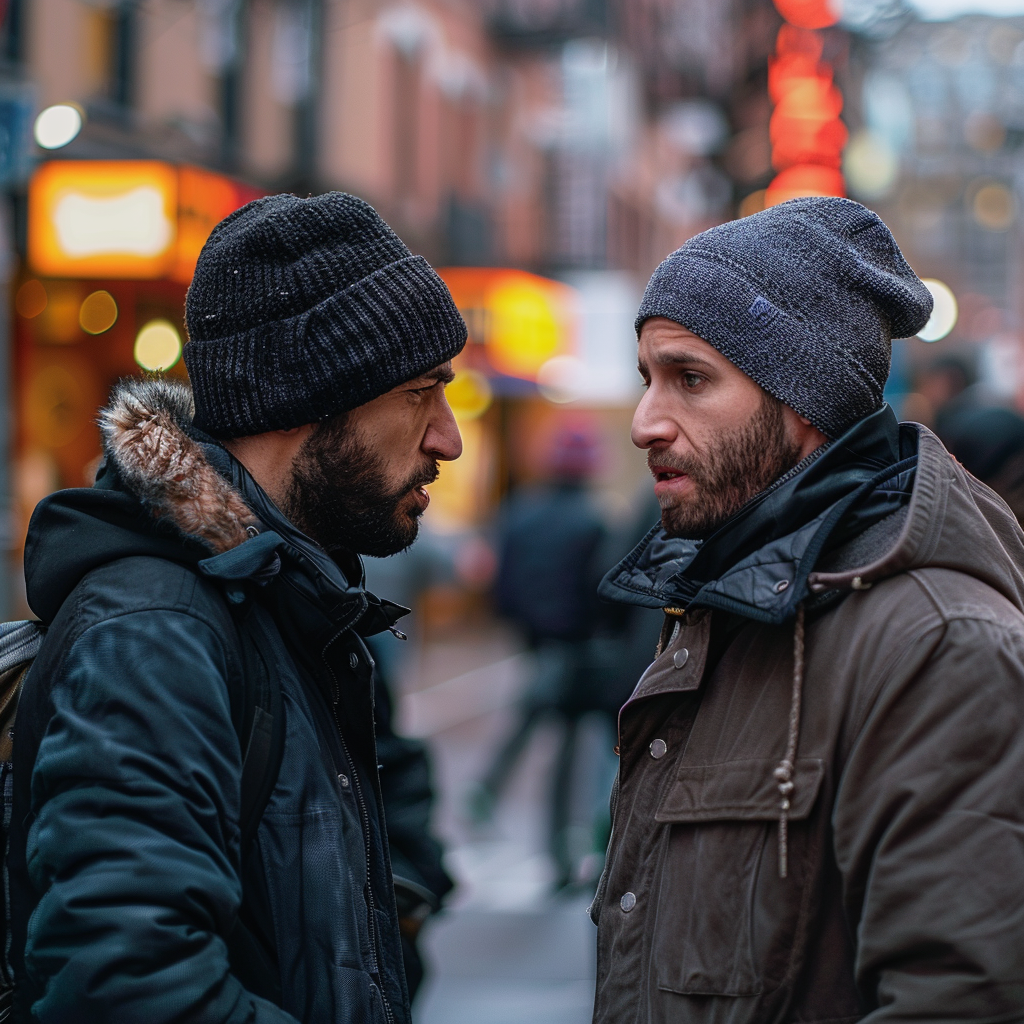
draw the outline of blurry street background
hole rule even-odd
[[[434,823],[458,887],[420,936],[429,976],[415,1004],[419,1024],[584,1023],[591,1015],[595,931],[585,912],[601,867],[614,762],[614,714],[651,655],[658,616],[599,607],[595,582],[656,520],[643,458],[629,443],[630,416],[639,393],[632,322],[646,278],[661,259],[698,231],[802,194],[849,195],[877,209],[936,298],[934,316],[918,338],[895,342],[887,398],[901,416],[933,426],[958,458],[1024,515],[1024,231],[1024,0],[0,0],[0,618],[27,616],[20,561],[29,515],[49,491],[91,484],[101,449],[94,415],[118,377],[147,372],[183,378],[183,299],[200,249],[214,223],[255,196],[346,189],[372,202],[412,248],[438,266],[470,328],[449,395],[465,440],[465,455],[435,483],[421,541],[408,553],[368,565],[370,589],[414,608],[405,643],[386,635],[375,647],[404,731],[430,746],[437,794]]]

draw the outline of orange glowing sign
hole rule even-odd
[[[577,292],[565,284],[519,270],[482,268],[444,268],[438,272],[451,291],[454,300],[467,322],[470,338],[469,360],[473,361],[475,345],[481,345],[486,357],[486,368],[504,375],[535,381],[541,367],[555,356],[571,354],[575,348],[576,312]]]
[[[159,161],[45,161],[34,174],[29,190],[28,260],[35,273],[50,277],[148,279],[169,278],[186,283],[190,280],[199,251],[215,223],[259,193],[217,174],[190,167],[180,167]]]
[[[845,192],[843,176],[839,170],[817,165],[805,164],[791,167],[779,173],[771,183],[765,193],[765,207],[773,206],[791,199],[809,196],[844,196]]]
[[[834,84],[832,66],[822,59],[824,44],[822,37],[814,30],[834,24],[838,16],[829,0],[775,0],[776,6],[788,23],[782,26],[777,36],[776,53],[769,61],[769,95],[775,105],[769,125],[773,167],[780,172],[766,190],[765,203],[771,205],[793,198],[811,195],[845,195],[845,189],[840,167],[849,132],[840,117],[843,107],[843,97]]]
[[[48,276],[158,278],[164,276],[175,251],[177,232],[177,169],[159,161],[54,161],[41,164],[32,179],[29,202],[29,260],[35,272]]]
[[[792,25],[806,29],[821,29],[835,24],[839,19],[838,3],[833,0],[774,0],[775,5],[782,17]]]
[[[807,78],[796,81],[782,98],[772,115],[769,128],[773,151],[772,158],[773,166],[780,170],[799,163],[817,163],[827,166],[840,167],[842,151],[848,139],[848,131],[839,117],[842,107],[842,96],[836,88],[822,79]]]

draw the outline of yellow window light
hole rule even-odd
[[[79,324],[86,333],[93,335],[101,334],[110,329],[116,321],[118,316],[118,308],[116,302],[111,294],[103,289],[90,293],[82,303],[79,312]]]
[[[181,356],[182,346],[180,335],[176,327],[165,319],[155,319],[144,325],[137,335],[134,348],[134,357],[139,366],[148,371],[160,372],[168,370],[174,366]]]
[[[467,322],[471,344],[483,346],[489,366],[499,374],[535,381],[540,368],[552,358],[575,352],[578,311],[578,293],[566,284],[522,271],[505,268],[454,268],[439,271]]]

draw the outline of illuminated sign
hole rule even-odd
[[[522,271],[507,269],[463,268],[446,268],[439,271],[468,325],[471,345],[480,345],[485,353],[488,368],[507,376],[535,381],[542,366],[556,356],[575,352],[578,296],[574,289],[562,283]]]
[[[842,154],[848,140],[848,130],[840,118],[844,100],[833,82],[833,68],[823,58],[824,40],[816,30],[836,23],[838,14],[831,0],[775,0],[775,5],[786,21],[778,32],[775,55],[769,59],[769,95],[775,106],[769,125],[773,167],[779,172],[766,191],[765,202],[769,206],[795,197],[813,195],[845,195],[841,166]]]
[[[187,166],[180,167],[159,161],[47,161],[38,168],[30,184],[28,250],[30,267],[39,275],[55,277],[146,279],[168,278],[189,283],[198,255],[213,226],[226,215],[262,193],[214,173]]]

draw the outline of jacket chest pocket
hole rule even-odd
[[[683,766],[662,800],[655,819],[666,826],[655,893],[656,916],[652,950],[652,968],[658,989],[689,995],[758,996],[776,989],[792,974],[806,926],[810,868],[820,846],[809,819],[823,779],[823,761],[798,758],[788,820],[788,878],[779,878],[779,797],[773,773],[778,761],[757,759],[702,766]]]

